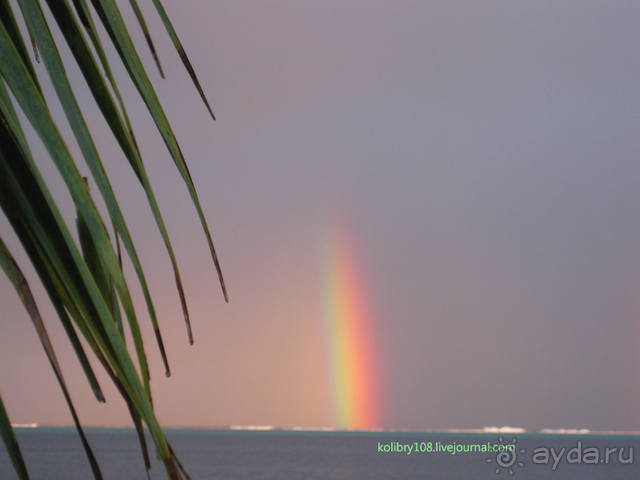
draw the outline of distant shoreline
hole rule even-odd
[[[597,430],[583,429],[555,429],[527,430],[520,428],[503,429],[491,427],[479,429],[449,429],[443,430],[421,429],[344,429],[329,427],[280,427],[264,425],[256,426],[251,425],[243,426],[234,425],[232,426],[198,427],[184,426],[173,426],[163,428],[168,432],[189,432],[250,433],[295,433],[356,434],[389,434],[408,435],[425,434],[450,436],[455,435],[514,435],[573,436],[640,436],[640,431]],[[29,424],[12,424],[13,429],[27,431],[37,430],[41,432],[65,430],[75,431],[75,425],[43,425],[35,423]],[[134,427],[124,426],[107,426],[83,425],[84,430],[91,433],[122,431],[123,432],[135,432]]]

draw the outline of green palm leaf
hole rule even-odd
[[[130,258],[143,293],[167,375],[170,370],[152,297],[126,221],[86,122],[39,0],[16,0],[36,56],[40,56],[88,168],[107,209],[107,219],[100,215],[88,186],[68,148],[50,111],[31,60],[13,6],[6,0],[0,0],[0,205],[43,285],[97,399],[104,402],[104,396],[81,342],[81,337],[106,372],[127,405],[139,439],[146,470],[151,467],[143,428],[148,429],[169,477],[176,480],[188,476],[167,441],[154,413],[146,354],[127,280],[122,272],[120,242]],[[143,188],[171,262],[190,343],[193,339],[186,300],[173,248],[138,149],[130,120],[86,0],[45,0],[104,118]],[[209,228],[189,171],[172,129],[142,64],[114,0],[92,0],[92,4],[148,110],[187,188],[203,229],[226,302],[228,295]],[[83,432],[53,348],[26,280],[5,245],[0,238],[0,265],[15,287],[31,318],[65,398],[83,444],[95,478],[101,478],[99,467]],[[76,208],[79,245],[74,239],[34,160],[15,107],[24,114],[60,173]],[[19,478],[29,477],[0,397],[0,431]],[[213,113],[183,48],[160,2],[154,0],[154,5],[198,92],[212,117]],[[162,76],[162,70],[143,15],[136,0],[129,0]],[[137,369],[127,349],[120,308],[128,325],[137,359]],[[115,248],[105,226],[107,222],[114,228]]]
[[[164,80],[165,76],[162,68],[153,42],[143,15],[136,0],[130,0],[130,4],[133,10],[137,20],[142,30],[148,45],[150,51],[153,57],[160,74]]]
[[[16,438],[2,400],[2,396],[0,394],[0,434],[6,447],[15,470],[21,480],[28,480],[29,476]]]
[[[153,0],[154,5],[181,59],[185,68],[190,76],[200,96],[213,120],[215,120],[215,116],[213,110],[206,97],[195,72],[178,36],[160,0]]]

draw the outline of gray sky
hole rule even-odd
[[[639,430],[640,248],[640,109],[639,4],[635,2],[566,1],[420,2],[396,1],[165,1],[219,119],[211,124],[151,8],[147,13],[168,79],[161,81],[142,42],[141,51],[185,153],[212,228],[230,290],[231,304],[223,303],[194,210],[154,127],[120,67],[139,142],[181,263],[196,339],[194,347],[188,347],[170,266],[142,193],[109,135],[95,139],[119,192],[159,309],[174,376],[166,380],[151,335],[147,336],[158,415],[166,425],[210,426],[236,424],[331,425],[333,421],[322,272],[323,248],[337,222],[347,225],[357,252],[378,349],[382,426],[402,428],[470,428],[488,425]],[[0,278],[0,388],[13,422],[71,423],[30,321],[5,277]],[[108,405],[95,403],[48,303],[3,217],[0,228],[32,282],[85,424],[127,425],[126,410],[104,378]],[[70,69],[92,126],[104,127],[75,67]],[[67,200],[45,155],[40,159],[62,202]],[[149,329],[141,295],[128,269],[142,323]],[[67,218],[73,219],[73,207],[66,203]],[[141,41],[136,24],[130,28]]]

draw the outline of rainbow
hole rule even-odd
[[[365,282],[360,270],[355,249],[342,228],[326,244],[324,267],[325,315],[331,372],[330,376],[335,426],[339,428],[356,429],[368,429],[381,427],[380,410],[380,392],[379,385],[380,375],[376,361],[377,355],[371,314],[367,308]]]

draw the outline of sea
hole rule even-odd
[[[497,480],[501,478],[569,480],[640,480],[640,435],[625,434],[496,432],[492,433],[445,432],[353,431],[223,429],[168,429],[167,437],[192,480],[320,480],[382,480],[395,479],[418,480]],[[93,476],[74,428],[16,428],[16,434],[25,458],[31,479],[56,480],[91,480]],[[87,428],[86,433],[100,465],[104,480],[143,480],[147,478],[135,431],[127,429]],[[17,479],[5,449],[0,446],[0,479]],[[149,479],[167,479],[162,465],[154,457]]]

